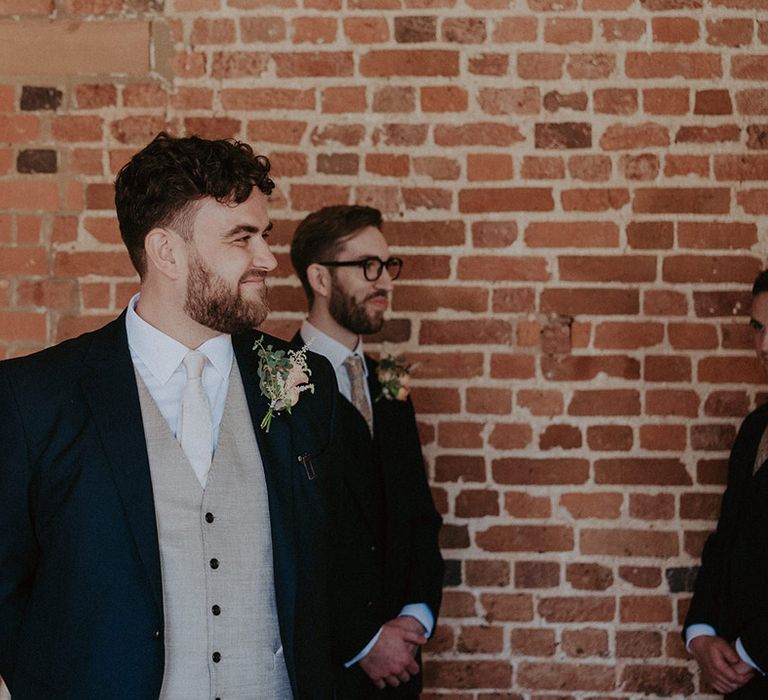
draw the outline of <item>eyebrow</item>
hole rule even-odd
[[[274,225],[271,220],[266,227],[262,230],[255,226],[244,224],[238,225],[227,231],[223,235],[224,239],[232,238],[243,233],[248,233],[258,235],[262,235],[271,231]]]

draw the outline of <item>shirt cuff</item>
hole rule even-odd
[[[740,638],[738,638],[735,643],[735,647],[736,651],[741,659],[743,661],[762,675],[766,675],[763,671],[752,659],[748,654],[745,649],[742,643]]]
[[[348,668],[357,663],[369,653],[378,640],[382,632],[381,627],[374,636],[362,650],[354,657],[350,660],[344,663],[344,667]]]
[[[711,625],[700,623],[691,625],[685,629],[686,649],[691,654],[690,646],[691,642],[697,637],[702,636],[717,636],[717,632]]]
[[[428,638],[431,637],[434,626],[434,616],[428,605],[422,603],[406,604],[401,610],[398,616],[410,616],[415,618],[425,629],[424,635]]]

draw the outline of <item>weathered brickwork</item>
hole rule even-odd
[[[739,421],[765,394],[746,322],[751,281],[764,264],[768,240],[768,0],[0,0],[0,358],[23,354],[97,326],[120,311],[137,286],[113,215],[111,181],[128,156],[160,130],[248,140],[272,159],[277,189],[272,197],[273,243],[281,266],[272,279],[269,331],[288,337],[303,316],[303,296],[286,257],[293,227],[310,210],[329,203],[361,202],[378,206],[389,220],[385,233],[407,264],[394,294],[391,318],[374,349],[403,352],[419,362],[414,393],[431,484],[444,519],[443,546],[448,563],[443,617],[426,656],[426,700],[600,700],[648,697],[707,697],[678,636],[698,555],[718,513],[727,453]]]

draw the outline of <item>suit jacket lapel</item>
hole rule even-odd
[[[95,336],[84,362],[90,370],[83,374],[82,386],[100,436],[102,445],[123,503],[124,510],[130,525],[138,552],[150,580],[158,608],[162,611],[162,587],[158,540],[152,486],[135,374],[128,347],[124,313]]]
[[[252,347],[254,338],[250,334],[242,336],[233,336],[233,345],[263,464],[268,493],[273,550],[279,611],[279,621],[284,644],[293,642],[293,612],[295,608],[297,575],[295,543],[292,474],[295,467],[292,463],[291,423],[282,416],[275,417],[268,433],[259,426],[269,407],[269,400],[261,393],[257,369],[258,357]]]

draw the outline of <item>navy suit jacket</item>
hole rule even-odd
[[[435,508],[427,480],[412,401],[377,399],[382,394],[374,360],[366,356],[369,388],[373,406],[374,436],[358,410],[340,394],[339,415],[347,453],[332,476],[332,565],[331,578],[333,654],[337,672],[337,697],[347,700],[393,696],[413,697],[421,688],[421,673],[405,685],[379,692],[357,666],[342,672],[342,665],[361,651],[384,623],[397,616],[403,606],[409,603],[427,603],[437,620],[441,600],[444,565],[439,548],[438,537],[442,520]],[[298,333],[293,342],[302,343]]]
[[[15,700],[86,699],[101,700],[149,700],[159,696],[164,668],[162,584],[153,495],[134,371],[128,348],[123,315],[103,328],[35,354],[0,363],[0,671]],[[335,378],[329,364],[316,356],[310,358],[315,393],[304,392],[292,415],[276,416],[268,434],[258,427],[268,406],[258,387],[255,332],[232,339],[264,465],[269,502],[279,625],[290,679],[295,698],[324,699],[332,694],[326,594],[327,479],[333,453],[333,429],[338,401]],[[282,340],[267,338],[276,347],[289,347]],[[314,468],[316,478],[308,478],[307,462]]]
[[[724,494],[717,528],[709,537],[703,549],[702,560],[684,627],[699,623],[714,627],[718,635],[730,641],[741,638],[747,653],[764,670],[768,670],[768,556],[768,461],[753,474],[753,467],[761,437],[768,424],[768,405],[763,405],[747,416],[739,430],[730,455],[727,488]],[[740,698],[768,698],[768,682],[759,675],[733,696]]]

